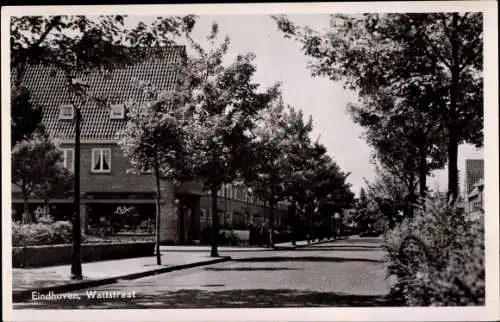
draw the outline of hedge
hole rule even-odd
[[[470,221],[461,210],[449,205],[442,199],[426,200],[425,206],[418,209],[413,218],[408,218],[391,230],[386,233],[384,246],[387,252],[387,260],[389,264],[389,274],[397,276],[397,283],[393,286],[392,295],[401,300],[407,305],[414,306],[447,306],[484,305],[485,297],[484,232],[484,220]]]
[[[67,244],[65,245],[50,245],[38,246],[12,247],[12,267],[37,267],[59,265],[70,264],[72,261],[72,245]],[[89,244],[83,244],[81,247],[82,262],[89,262],[105,260],[122,259],[128,258],[152,256],[154,252],[154,242],[134,242],[132,243],[111,243]]]
[[[26,224],[12,223],[12,247],[25,246],[50,245],[64,244],[68,244],[72,242],[72,223],[65,221],[58,221],[51,223],[42,223]]]

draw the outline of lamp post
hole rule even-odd
[[[75,117],[75,147],[74,170],[74,215],[72,227],[73,240],[72,249],[71,279],[81,280],[83,278],[82,274],[81,259],[81,237],[80,204],[80,131],[81,111],[81,107],[73,102],[73,105]],[[87,85],[78,79],[72,78],[70,83],[77,94],[79,92],[78,87]]]

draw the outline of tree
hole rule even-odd
[[[326,148],[317,142],[316,144],[321,146],[320,149],[324,149],[325,155],[321,157],[320,162],[315,171],[315,175],[312,181],[315,181],[315,195],[320,201],[322,203],[326,202],[333,203],[337,209],[345,209],[351,207],[354,200],[354,195],[350,189],[350,184],[346,182],[347,179],[350,174],[342,171],[339,166],[330,156],[326,154]]]
[[[445,131],[448,159],[448,193],[453,202],[458,197],[458,181],[457,158],[458,144],[465,142],[482,146],[483,106],[482,49],[482,13],[454,13],[394,14],[332,15],[330,29],[323,35],[310,29],[296,26],[284,17],[275,17],[279,28],[289,37],[293,37],[303,43],[303,52],[315,60],[311,65],[313,75],[324,75],[334,81],[343,80],[348,88],[358,90],[361,97],[371,96],[382,88],[388,90],[395,98],[412,98],[415,85],[419,87],[421,92],[432,91],[434,95],[435,112],[434,119],[442,124]]]
[[[316,142],[305,147],[304,155],[305,157],[304,181],[302,183],[304,206],[305,206],[306,214],[309,220],[310,238],[314,239],[318,233],[315,226],[317,225],[317,215],[319,212],[321,201],[321,179],[322,171],[326,164],[330,161],[326,154],[326,148],[318,142]]]
[[[283,118],[286,137],[289,144],[286,145],[283,153],[288,156],[288,161],[284,168],[286,172],[284,183],[284,197],[287,198],[291,205],[292,225],[292,243],[295,243],[298,227],[299,220],[298,216],[305,208],[306,200],[304,191],[307,180],[305,174],[308,167],[307,159],[308,157],[307,152],[311,142],[310,137],[313,127],[311,116],[305,121],[303,111],[287,105],[287,109],[283,111]]]
[[[375,149],[375,157],[387,167],[404,171],[398,175],[407,183],[410,194],[415,196],[414,176],[418,173],[419,190],[421,199],[425,198],[427,187],[426,181],[427,177],[433,170],[442,168],[446,162],[445,149],[442,141],[443,129],[441,125],[433,121],[431,113],[433,108],[432,97],[424,97],[413,94],[420,99],[410,103],[408,99],[398,99],[384,94],[375,94],[369,99],[365,99],[364,106],[351,106],[350,111],[354,121],[366,129],[365,136],[366,141]],[[415,106],[420,107],[415,110]]]
[[[284,118],[284,106],[281,99],[268,108],[261,110],[257,118],[256,125],[253,131],[253,149],[255,162],[252,163],[251,171],[247,176],[245,182],[247,186],[251,187],[256,196],[268,203],[270,208],[269,217],[269,248],[273,247],[274,243],[274,210],[279,201],[283,200],[284,194],[284,184],[287,175],[286,168],[288,161],[288,154],[290,142],[286,132],[286,124]]]
[[[17,87],[12,85],[11,90],[11,147],[23,140],[31,139],[37,130],[42,130],[41,119],[42,121],[42,113],[41,108],[33,103],[28,89],[22,86]]]
[[[141,84],[145,92],[145,99],[138,102],[131,101],[127,106],[128,121],[121,140],[119,143],[125,155],[130,161],[136,172],[140,173],[151,168],[155,179],[156,191],[156,244],[155,249],[157,264],[161,266],[160,241],[161,189],[160,180],[166,180],[174,182],[187,181],[191,175],[189,171],[185,129],[187,125],[184,118],[185,114],[183,108],[184,98],[178,88],[160,90],[152,88],[150,84]]]
[[[56,196],[62,197],[63,196],[67,196],[73,191],[74,179],[73,173],[62,164],[62,155],[61,153],[60,161],[47,169],[45,169],[43,180],[34,190],[34,194],[42,199],[44,203],[44,212],[46,215],[50,215],[50,199]]]
[[[368,191],[368,198],[374,200],[382,214],[383,213],[388,219],[390,228],[392,228],[395,224],[404,218],[398,214],[403,212],[407,203],[408,187],[400,178],[387,169],[377,165],[376,168],[376,176],[373,182],[366,182]]]
[[[46,134],[37,134],[32,139],[19,142],[12,150],[12,182],[21,188],[24,201],[23,223],[30,223],[33,219],[29,212],[29,206],[28,199],[35,192],[44,197],[44,201],[48,197],[52,196],[57,189],[67,187],[66,183],[70,180],[71,177],[63,166],[63,160],[62,153]]]
[[[322,223],[326,220],[325,211],[329,217],[335,212],[339,212],[343,209],[349,208],[353,202],[354,196],[350,189],[350,185],[345,181],[350,173],[344,173],[337,164],[330,156],[326,154],[327,151],[325,147],[317,141],[312,147],[313,154],[311,160],[313,162],[310,166],[308,180],[312,194],[314,197],[315,206],[320,212],[323,216]],[[324,226],[320,229],[324,231]],[[322,232],[315,232],[317,234]]]
[[[243,176],[251,165],[251,154],[249,149],[251,138],[250,131],[254,125],[253,121],[257,112],[261,109],[267,107],[277,94],[277,85],[261,93],[257,93],[258,85],[251,80],[256,68],[253,62],[255,58],[254,54],[238,55],[233,63],[227,66],[223,66],[223,59],[229,48],[230,41],[227,36],[220,46],[216,47],[218,32],[217,24],[213,23],[211,33],[208,38],[211,48],[207,51],[193,41],[194,55],[189,57],[184,77],[190,96],[186,103],[190,119],[186,130],[189,134],[188,144],[192,162],[192,170],[195,177],[199,179],[210,192],[212,199],[212,224],[211,257],[218,257],[217,244],[218,233],[217,204],[217,192],[224,183],[230,183]]]
[[[166,17],[158,17],[150,26],[140,22],[133,29],[126,29],[123,24],[128,17],[123,15],[75,16],[55,15],[57,16],[31,16],[11,17],[10,30],[11,66],[14,84],[21,83],[26,69],[29,65],[42,64],[54,66],[60,69],[72,71],[76,73],[91,70],[110,70],[118,65],[134,63],[143,59],[145,52],[137,49],[141,48],[161,47],[173,43],[172,38],[190,32],[194,26],[196,19],[194,15]]]
[[[98,16],[34,16],[12,17],[10,25],[10,38],[12,83],[16,86],[21,86],[28,66],[38,64],[49,66],[52,70],[52,76],[61,76],[65,81],[68,97],[75,110],[75,174],[73,236],[73,259],[71,268],[72,278],[82,279],[80,245],[81,247],[80,214],[80,188],[79,184],[80,166],[79,134],[80,110],[90,100],[106,106],[109,97],[97,97],[89,93],[85,78],[91,73],[98,72],[108,76],[115,69],[141,61],[148,55],[154,55],[156,51],[147,51],[143,48],[154,48],[161,52],[161,47],[173,44],[173,37],[190,32],[195,22],[195,17],[191,15],[183,17],[159,17],[149,26],[140,21],[135,28],[129,30],[123,27],[125,16],[119,15]]]

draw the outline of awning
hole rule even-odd
[[[203,185],[201,182],[197,181],[188,181],[190,182],[185,182],[180,185],[176,190],[176,194],[179,195],[189,195],[202,196],[206,195],[206,193],[203,189]]]

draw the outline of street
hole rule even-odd
[[[64,299],[32,301],[14,304],[14,309],[36,308],[41,309],[82,309],[173,308],[282,307],[357,306],[377,306],[388,305],[384,298],[389,291],[389,281],[385,279],[386,272],[383,260],[383,251],[380,247],[381,239],[373,238],[352,238],[285,251],[235,251],[221,252],[220,256],[230,256],[234,259],[229,262],[167,273],[74,292],[79,294],[80,299]]]

